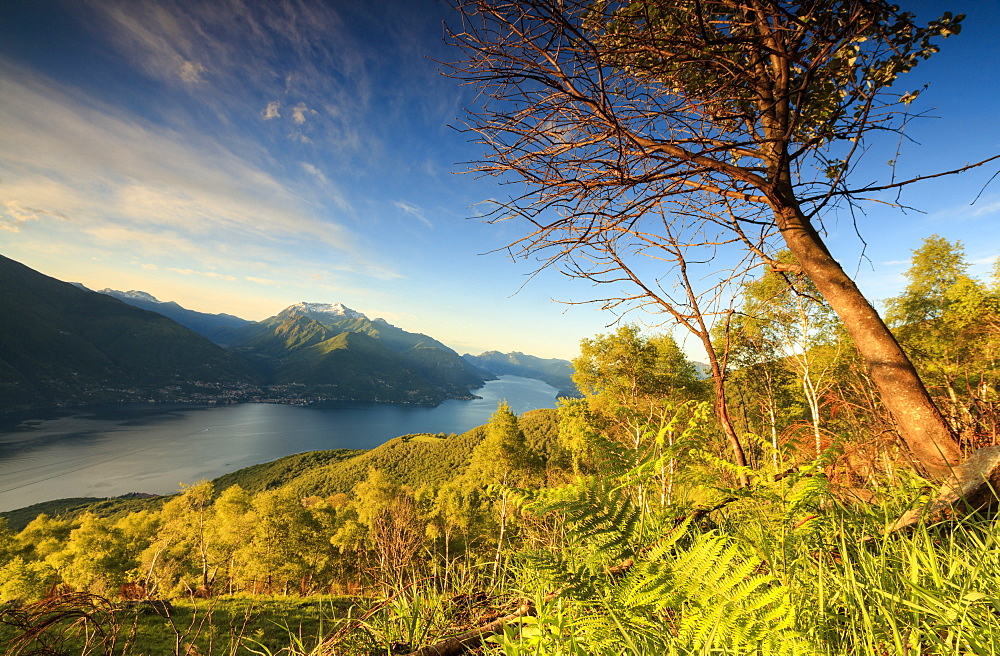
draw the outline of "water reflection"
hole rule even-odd
[[[393,437],[407,433],[426,432],[459,433],[486,422],[500,400],[506,400],[516,413],[555,405],[555,389],[541,381],[506,375],[475,392],[482,398],[468,401],[449,400],[436,407],[365,404],[344,404],[330,409],[266,404],[249,404],[221,407],[198,407],[156,404],[98,407],[72,411],[49,411],[28,416],[7,416],[0,425],[0,512],[51,499],[88,496],[103,497],[135,492],[172,493],[181,485],[212,478],[234,470],[302,451],[344,448],[372,448]]]

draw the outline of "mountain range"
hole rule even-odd
[[[343,400],[436,404],[447,398],[467,398],[488,379],[507,373],[543,379],[560,389],[572,389],[561,374],[570,367],[568,361],[544,360],[519,353],[461,357],[442,342],[426,335],[408,332],[378,318],[372,319],[341,304],[298,303],[263,321],[253,322],[230,315],[197,312],[138,290],[122,291],[107,288],[95,293],[79,284],[61,282],[0,255],[0,411],[105,402],[163,400],[203,402],[271,401],[308,402]]]
[[[277,384],[305,384],[316,393],[334,397],[362,398],[396,402],[438,402],[447,398],[470,398],[470,391],[494,376],[465,361],[453,350],[427,335],[407,332],[381,319],[370,320],[363,314],[339,304],[302,303],[288,307],[273,317],[228,331],[224,335],[224,340],[249,358],[270,382]]]
[[[496,375],[513,375],[539,379],[556,388],[560,397],[577,397],[581,394],[572,379],[574,370],[571,362],[560,359],[545,359],[519,352],[503,353],[496,351],[487,351],[477,355],[463,354],[466,360],[477,367]]]
[[[7,409],[145,399],[155,394],[166,399],[200,390],[236,387],[257,381],[258,375],[243,356],[224,349],[163,315],[132,307],[107,296],[88,291],[44,275],[0,255],[0,408]]]
[[[187,309],[172,301],[160,301],[149,293],[136,290],[122,291],[106,288],[98,291],[99,293],[114,297],[132,306],[158,313],[170,318],[189,329],[206,337],[215,343],[225,346],[225,340],[220,338],[229,331],[248,325],[251,321],[227,314],[212,314],[199,312]]]

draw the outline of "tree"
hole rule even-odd
[[[702,399],[706,396],[705,386],[693,364],[689,362],[670,334],[645,336],[636,325],[624,325],[614,333],[602,334],[581,341],[580,355],[572,361],[575,371],[573,379],[587,400],[588,412],[584,414],[567,403],[562,414],[566,425],[562,430],[564,440],[577,442],[577,467],[580,447],[585,446],[587,430],[585,423],[597,419],[603,431],[633,449],[640,449],[651,425],[663,420],[667,405]],[[745,456],[740,442],[730,440],[737,465],[746,467]],[[572,414],[581,421],[570,421]]]
[[[624,325],[615,332],[581,340],[580,355],[573,360],[574,371],[573,379],[583,394],[597,406],[614,405],[641,408],[652,400],[667,398],[682,400],[703,396],[704,390],[695,368],[688,360],[670,335],[643,336],[636,325]]]
[[[797,274],[770,270],[759,278],[745,285],[743,296],[744,304],[732,327],[739,333],[736,338],[742,346],[752,349],[763,347],[771,352],[765,356],[791,364],[796,371],[809,414],[813,434],[814,454],[817,458],[822,453],[821,414],[824,393],[832,383],[832,370],[836,363],[840,343],[837,338],[836,321],[809,279]],[[794,266],[795,262],[790,252],[782,251],[776,256],[779,262]],[[767,376],[778,377],[771,367],[762,367],[760,372]],[[772,444],[776,445],[772,421]],[[822,352],[832,347],[833,353]]]
[[[486,159],[474,170],[526,184],[524,192],[497,206],[493,219],[527,219],[531,232],[510,246],[513,252],[541,258],[542,266],[561,264],[569,275],[632,286],[616,300],[652,304],[679,318],[659,282],[664,272],[651,272],[637,261],[677,263],[674,253],[690,246],[713,251],[734,244],[745,254],[734,258],[738,269],[751,257],[777,269],[790,269],[772,256],[780,240],[796,257],[795,271],[807,275],[841,320],[861,354],[902,437],[928,473],[944,477],[962,457],[959,445],[891,331],[827,248],[821,233],[823,211],[881,190],[896,189],[929,176],[858,187],[848,185],[848,175],[874,134],[901,129],[916,93],[892,90],[899,77],[939,49],[933,40],[959,32],[962,17],[947,14],[923,27],[886,0],[636,0],[630,1],[554,0],[459,0],[464,23],[450,35],[467,57],[453,67],[455,76],[478,85],[481,105],[470,109],[469,124],[486,148]]]
[[[160,524],[155,537],[141,555],[141,563],[145,573],[145,586],[149,590],[185,592],[191,594],[211,594],[215,576],[219,566],[212,559],[210,528],[212,517],[214,490],[212,482],[205,481],[191,486],[186,486],[180,495],[171,499],[164,504],[160,514]]]
[[[72,523],[68,520],[53,518],[43,512],[29,522],[17,536],[17,540],[21,548],[36,559],[40,560],[61,550],[64,546],[73,528]]]
[[[329,536],[321,528],[317,521],[317,515],[304,506],[302,498],[291,489],[286,487],[259,493],[251,498],[252,525],[248,527],[250,533],[248,543],[235,555],[242,560],[246,577],[256,582],[265,582],[268,591],[281,590],[285,595],[292,585],[302,594],[308,593],[313,586],[313,578],[323,578],[328,571],[330,548]]]
[[[501,401],[486,427],[486,437],[474,448],[466,475],[470,479],[482,485],[523,485],[536,473],[539,464],[529,451],[526,438],[518,422],[518,418],[506,402]]]
[[[129,553],[126,547],[127,540],[123,532],[112,524],[112,520],[97,517],[88,512],[79,519],[79,525],[71,531],[68,541],[63,549],[45,559],[59,574],[63,581],[73,588],[107,596],[116,592],[128,581],[127,576],[136,566],[138,553]]]
[[[538,463],[529,451],[526,438],[518,423],[518,419],[506,402],[501,401],[486,427],[486,438],[474,448],[465,478],[476,486],[496,486],[500,497],[500,504],[497,510],[500,521],[494,570],[494,575],[499,571],[502,548],[507,531],[509,508],[509,487],[523,484],[529,481],[539,468]]]
[[[1000,350],[1000,295],[983,283],[967,275],[968,265],[961,242],[950,242],[936,234],[925,239],[921,247],[913,251],[911,266],[906,273],[908,284],[904,292],[887,302],[887,320],[914,362],[940,406],[945,408],[954,428],[971,439],[974,432],[986,432],[987,443],[995,443],[996,425],[978,428],[972,409],[995,401]]]
[[[384,472],[371,468],[366,479],[355,485],[354,492],[358,522],[368,528],[367,539],[377,558],[376,567],[372,570],[378,582],[399,590],[405,585],[408,571],[412,571],[414,558],[424,541],[425,525],[411,491],[393,481]]]
[[[27,560],[21,556],[15,556],[0,568],[0,603],[34,601],[43,597],[52,586],[54,580],[58,580],[54,571],[50,565],[44,561],[35,561]]]

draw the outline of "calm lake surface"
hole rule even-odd
[[[218,407],[202,407],[183,404],[112,405],[0,418],[0,512],[49,500],[71,497],[109,497],[134,492],[162,494],[177,492],[181,483],[189,484],[298,452],[341,448],[368,449],[402,434],[425,432],[460,433],[487,422],[500,400],[506,400],[515,413],[555,406],[557,390],[539,380],[505,375],[474,392],[482,399],[461,401],[449,400],[436,407],[365,404],[349,404],[329,409],[272,404],[247,404]]]

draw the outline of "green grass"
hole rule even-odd
[[[36,640],[21,643],[17,642],[18,632],[8,624],[10,611],[5,611],[5,620],[0,626],[0,641],[8,654],[31,653],[33,649],[47,648],[65,654],[99,653],[153,656],[276,653],[292,645],[315,646],[334,633],[346,619],[358,613],[354,600],[341,597],[318,596],[302,598],[257,596],[253,597],[220,597],[206,600],[174,601],[170,618],[127,610],[107,611],[118,605],[99,602],[90,611],[85,623],[80,614],[68,614],[52,623]],[[27,606],[21,610],[29,612],[35,607]],[[78,608],[88,608],[81,603]]]

